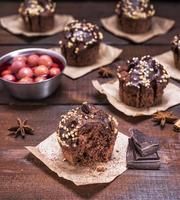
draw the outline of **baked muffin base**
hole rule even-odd
[[[45,32],[52,29],[54,26],[54,14],[50,15],[46,15],[32,16],[27,16],[21,15],[22,18],[26,29],[27,30],[31,32]]]
[[[158,83],[154,84],[154,86],[149,87],[149,88],[141,86],[141,88],[139,88],[131,86],[125,86],[120,80],[119,91],[120,98],[126,105],[139,108],[146,108],[154,106],[161,103],[164,89],[166,86],[166,85]]]
[[[85,132],[84,133],[80,133],[79,140],[79,144],[78,146],[74,148],[70,148],[65,146],[62,146],[62,142],[59,136],[57,134],[57,138],[59,143],[62,147],[63,154],[66,159],[70,164],[75,165],[91,165],[92,163],[99,162],[106,162],[111,159],[111,157],[116,139],[117,133],[108,134],[106,128],[100,123],[92,123],[85,127],[84,128]],[[86,134],[86,136],[83,135]]]
[[[78,53],[79,54],[74,53],[74,49],[73,48],[69,48],[62,46],[62,53],[65,57],[67,61],[67,64],[71,66],[75,66],[79,67],[88,66],[94,64],[97,60],[99,56],[100,44],[96,44],[96,45],[83,50]]]
[[[180,54],[173,52],[174,58],[175,67],[180,70]]]
[[[119,28],[124,32],[134,34],[139,34],[144,33],[150,30],[151,29],[152,21],[152,17],[149,17],[145,19],[133,19],[126,16],[120,16],[122,17],[118,17]]]

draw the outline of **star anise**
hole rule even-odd
[[[9,135],[14,135],[15,138],[19,136],[20,136],[24,139],[26,134],[32,135],[34,134],[34,130],[27,124],[27,120],[22,121],[20,118],[17,118],[17,126],[12,127],[8,129],[10,131]]]
[[[174,123],[177,118],[172,112],[164,112],[160,111],[156,113],[153,115],[153,120],[158,126],[159,124],[161,128],[164,128],[166,123]]]
[[[180,132],[180,119],[178,120],[177,121],[174,125],[173,130],[176,132]]]
[[[99,76],[103,78],[109,78],[114,77],[114,74],[112,70],[108,67],[101,67],[98,72]]]

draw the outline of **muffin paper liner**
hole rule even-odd
[[[31,32],[27,31],[24,25],[24,23],[20,15],[14,15],[0,18],[0,20],[1,26],[10,32],[14,34],[20,34],[29,37],[46,36],[54,35],[55,34],[61,31],[63,31],[64,27],[69,23],[75,19],[70,15],[57,15],[56,13],[55,18],[55,23],[54,28],[48,31],[44,32]]]
[[[115,15],[105,18],[103,18],[102,17],[101,22],[104,28],[114,34],[114,35],[122,37],[130,40],[136,43],[141,43],[146,41],[155,36],[164,34],[167,32],[174,26],[175,22],[176,21],[172,20],[155,16],[155,17],[152,18],[152,26],[150,30],[148,32],[140,34],[131,34],[121,31],[118,24],[118,17]]]
[[[99,53],[99,57],[93,65],[85,66],[77,67],[79,66],[71,66],[67,65],[64,70],[63,73],[69,77],[73,79],[75,79],[81,77],[94,70],[98,68],[111,63],[121,54],[123,50],[118,48],[113,47],[109,45],[104,44],[106,43],[101,43]],[[59,48],[51,48],[51,50],[53,50],[61,54],[61,49]]]
[[[174,60],[174,56],[172,51],[167,51],[169,52],[166,52],[157,56],[154,57],[157,61],[163,65],[171,77],[172,78],[177,79],[175,80],[180,80],[180,69],[177,69],[175,66]]]
[[[107,83],[101,84],[96,80],[93,80],[92,83],[93,85],[100,93],[105,94],[110,104],[112,105],[118,110],[129,116],[134,116],[132,117],[146,115],[151,115],[159,111],[163,111],[167,109],[180,103],[180,88],[177,86],[171,83],[170,82],[164,90],[164,93],[162,99],[162,103],[158,105],[148,108],[138,108],[129,106],[125,104],[120,100],[119,93],[119,80],[112,81]]]
[[[106,163],[97,163],[96,166],[97,167],[99,166],[104,168],[106,170],[98,173],[97,168],[93,168],[80,166],[75,166],[71,165],[66,161],[64,161],[62,150],[58,142],[56,137],[56,133],[54,133],[35,147],[31,146],[26,146],[27,149],[35,156],[39,159],[50,169],[55,172],[58,176],[71,181],[77,185],[83,185],[101,183],[107,183],[112,181],[126,170],[126,154],[128,143],[128,137],[125,135],[119,132],[116,140],[111,160]]]

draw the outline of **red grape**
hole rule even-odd
[[[43,65],[40,65],[34,68],[34,75],[38,77],[39,76],[45,76],[43,75],[47,76],[49,72],[48,67]]]
[[[58,68],[53,67],[53,69],[52,67],[49,71],[49,75],[52,77],[59,75],[61,72],[62,71]]]
[[[24,67],[20,69],[17,75],[18,78],[21,79],[25,77],[33,77],[33,72],[31,68],[28,67]]]
[[[31,54],[33,55],[28,56],[27,61],[29,65],[30,66],[35,67],[33,66],[38,66],[39,62],[39,56],[35,54]]]
[[[33,83],[33,79],[29,77],[25,77],[21,79],[17,82],[23,84],[28,84]]]
[[[4,80],[16,82],[24,84],[39,82],[41,82],[49,78],[49,77],[53,77],[59,75],[61,72],[61,64],[57,63],[54,63],[52,58],[48,55],[42,55],[32,54],[26,56],[22,55],[14,57],[10,66],[6,66],[6,67],[0,74],[0,75]]]
[[[51,67],[54,68],[58,68],[60,66],[56,63],[53,63]]]
[[[9,69],[5,69],[7,70],[2,71],[1,76],[8,75],[6,74],[11,74],[11,70]]]
[[[39,76],[35,78],[35,82],[41,82],[47,79],[46,76]]]
[[[24,61],[20,61],[16,60],[18,61],[14,61],[11,66],[10,69],[12,73],[17,73],[21,68],[26,67],[26,65]]]
[[[44,65],[48,67],[52,67],[51,66],[53,63],[52,58],[50,56],[46,55],[41,55],[39,58],[39,65]]]
[[[64,65],[63,64],[59,64],[59,68],[62,69],[64,68]]]
[[[15,76],[14,76],[11,74],[7,74],[2,77],[4,80],[10,81],[14,81],[13,82],[16,80]]]
[[[27,60],[26,56],[20,56],[22,55],[15,57],[13,58],[13,62],[16,61],[22,61],[26,62]]]

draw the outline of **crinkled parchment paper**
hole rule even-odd
[[[86,74],[98,68],[111,63],[122,53],[122,49],[116,48],[109,45],[107,45],[104,43],[102,43],[100,47],[99,57],[95,63],[93,65],[80,67],[74,66],[68,66],[68,64],[63,72],[64,74],[73,79],[75,79],[85,75]],[[53,50],[57,52],[61,53],[61,49],[59,48],[50,48]]]
[[[150,39],[155,36],[164,34],[166,33],[174,26],[175,22],[176,21],[172,20],[155,16],[155,17],[152,18],[152,26],[150,30],[148,32],[140,34],[132,34],[126,33],[120,30],[118,23],[118,17],[115,15],[105,18],[103,18],[102,17],[101,22],[104,28],[114,34],[114,35],[122,37],[130,40],[136,43],[141,43],[146,41]]]
[[[167,51],[169,52],[166,52],[157,56],[154,57],[157,61],[163,65],[171,77],[177,80],[180,80],[180,69],[177,69],[175,66],[173,52],[171,51]]]
[[[48,31],[44,32],[31,32],[27,31],[24,25],[24,23],[20,15],[13,15],[0,18],[0,22],[2,27],[6,29],[10,32],[14,34],[19,34],[24,35],[28,37],[46,36],[48,36],[53,35],[61,31],[63,31],[64,27],[69,23],[75,19],[70,15],[60,15],[56,14],[55,17],[55,23],[54,28]]]
[[[162,103],[158,105],[148,108],[137,108],[129,106],[128,106],[121,101],[119,95],[119,81],[117,80],[113,82],[109,82],[104,84],[100,84],[97,80],[93,80],[92,83],[93,85],[100,93],[105,94],[109,102],[117,109],[125,114],[129,116],[134,116],[151,115],[159,111],[163,111],[171,107],[180,103],[180,88],[177,86],[171,83],[168,84],[164,91],[163,97],[162,99]]]
[[[112,158],[113,159],[106,163],[98,163],[97,166],[102,166],[105,170],[106,171],[98,172],[97,170],[89,168],[90,167],[78,167],[70,165],[67,161],[64,161],[64,159],[62,151],[60,146],[56,138],[56,133],[54,133],[35,147],[31,146],[27,146],[26,148],[35,156],[39,159],[50,169],[55,172],[58,176],[71,181],[75,183],[77,185],[83,185],[99,183],[106,183],[110,182],[125,171],[126,171],[126,154],[128,143],[128,137],[125,135],[119,132],[116,140],[112,157]]]

